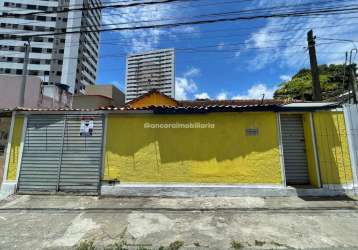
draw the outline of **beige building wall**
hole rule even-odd
[[[112,105],[112,99],[109,98],[104,96],[94,95],[77,95],[79,96],[74,96],[73,99],[72,108],[79,109],[97,109],[104,106],[108,106]]]
[[[99,85],[90,85],[86,86],[86,95],[99,95],[107,97],[112,99],[112,104],[110,105],[119,106],[123,106],[125,102],[125,94],[113,85],[109,84],[101,84]]]
[[[11,109],[19,106],[20,92],[22,77],[14,75],[0,75],[0,109],[8,108]],[[33,108],[38,107],[41,97],[41,79],[36,76],[28,76],[27,79],[25,91],[25,95],[24,106],[29,108]]]
[[[28,76],[25,89],[25,96],[24,107],[29,108],[55,108],[70,107],[70,103],[72,98],[71,94],[66,90],[56,85],[42,85],[41,77],[35,76]],[[20,92],[22,80],[22,76],[14,75],[0,75],[0,109],[13,109],[20,106]]]

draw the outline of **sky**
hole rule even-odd
[[[288,81],[300,68],[309,68],[309,60],[307,48],[306,33],[312,28],[316,37],[318,64],[345,63],[345,51],[350,51],[358,42],[358,13],[344,14],[246,20],[208,24],[182,26],[174,28],[102,32],[100,40],[100,49],[99,72],[96,83],[103,84],[112,83],[124,92],[125,86],[125,61],[128,54],[166,48],[175,48],[176,54],[175,65],[176,99],[183,100],[188,100],[200,98],[221,99],[261,99],[263,94],[268,98],[272,98],[274,92],[282,82]],[[282,12],[305,11],[312,9],[333,7],[348,8],[358,7],[357,0],[211,0],[188,0],[186,1],[155,5],[117,9],[104,9],[102,19],[105,28],[138,26],[151,24],[172,23],[217,18],[241,16],[249,16]],[[354,42],[334,40],[341,39],[353,40]],[[112,0],[113,4],[120,0]]]

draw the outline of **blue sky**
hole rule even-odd
[[[185,26],[168,29],[157,29],[102,33],[101,38],[98,83],[112,83],[124,91],[125,77],[125,56],[130,53],[146,51],[163,48],[176,48],[176,99],[210,98],[215,99],[242,99],[261,98],[262,94],[267,98],[271,98],[274,91],[280,83],[287,80],[302,67],[309,67],[308,55],[306,47],[306,32],[312,28],[317,36],[317,50],[319,63],[343,63],[345,58],[344,52],[354,47],[353,43],[328,40],[336,38],[358,40],[358,14],[353,13],[342,15],[330,15],[311,17],[298,17],[235,21],[212,24]],[[181,3],[172,3],[152,6],[117,9],[106,9],[103,13],[103,23],[109,27],[122,27],[152,23],[170,23],[212,18],[231,17],[238,15],[227,12],[242,11],[248,12],[240,14],[248,16],[272,12],[306,10],[312,8],[337,6],[342,7],[357,6],[357,2],[349,0],[301,0],[295,1],[273,0],[197,0]],[[227,13],[224,15],[212,15],[215,13]]]

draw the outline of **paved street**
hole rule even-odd
[[[158,249],[159,247],[178,246],[182,245],[182,249],[250,249],[335,248],[358,249],[358,209],[356,200],[348,198],[339,200],[288,198],[247,198],[243,197],[237,198],[104,198],[69,196],[45,196],[14,196],[0,202],[0,249],[73,249],[83,240],[93,241],[97,249],[103,249],[115,243],[123,243],[130,249],[139,249],[140,244],[148,249]]]

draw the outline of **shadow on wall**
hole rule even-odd
[[[317,146],[319,158],[322,184],[324,185],[331,184],[352,184],[352,174],[349,150],[343,112],[318,112],[314,114],[314,119],[317,141]]]
[[[118,179],[125,182],[171,182],[230,183],[281,183],[281,174],[279,152],[277,139],[276,116],[273,112],[264,112],[260,113],[217,113],[197,115],[164,115],[110,116],[108,126],[107,137],[105,179]],[[144,128],[146,123],[155,124],[187,124],[192,123],[213,124],[216,128],[208,128],[176,129]],[[258,129],[258,135],[246,135],[246,129]]]

